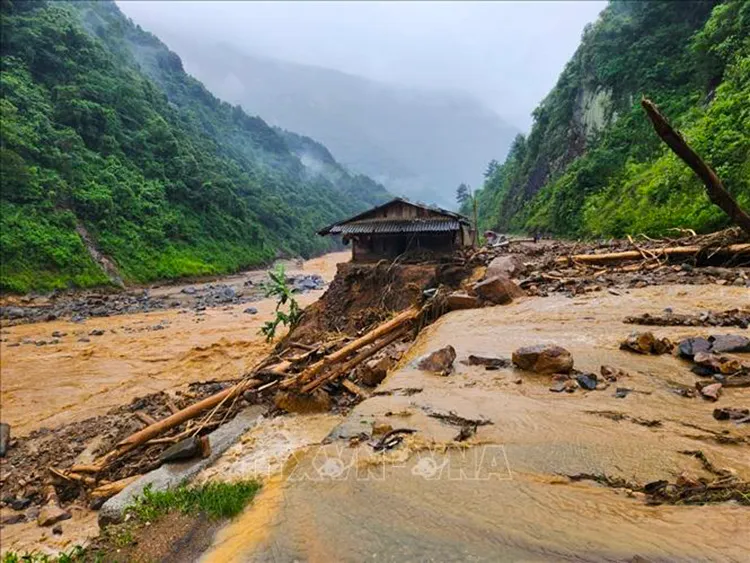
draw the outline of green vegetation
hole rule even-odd
[[[180,59],[156,38],[125,18],[113,2],[62,2],[3,0],[0,120],[0,169],[3,175],[0,196],[0,289],[18,292],[107,284],[107,277],[89,255],[76,227],[85,226],[100,251],[113,260],[125,281],[138,282],[189,275],[218,274],[269,261],[279,254],[308,256],[326,250],[331,242],[313,235],[315,229],[388,198],[384,188],[366,177],[349,174],[330,157],[324,170],[302,164],[294,136],[271,128],[264,122],[216,98],[184,71]],[[305,147],[324,148],[307,138]]]
[[[176,488],[156,492],[147,487],[144,491],[127,510],[142,522],[153,522],[171,511],[179,511],[184,514],[190,515],[202,513],[213,519],[230,518],[238,515],[254,497],[260,488],[260,484],[255,481],[239,481],[234,483],[218,482],[210,482],[197,486],[191,486],[184,484]]]
[[[4,554],[2,559],[3,563],[72,563],[86,560],[86,556],[85,549],[79,545],[65,552],[62,552],[56,556],[52,556],[38,552],[33,552],[21,554],[9,551]]]
[[[267,342],[272,341],[275,336],[279,323],[289,327],[290,330],[294,329],[299,323],[302,317],[302,311],[293,295],[292,291],[287,282],[284,266],[279,264],[276,270],[267,272],[271,282],[264,285],[266,297],[275,297],[277,300],[274,319],[266,322],[259,332],[266,337]],[[280,309],[288,303],[288,311],[286,312]]]
[[[703,232],[727,226],[727,218],[709,200],[699,179],[660,142],[639,104],[642,95],[652,99],[706,161],[712,165],[741,206],[750,207],[750,23],[750,3],[741,0],[686,2],[655,1],[645,2],[612,1],[596,23],[586,28],[579,48],[562,73],[554,89],[534,112],[535,123],[528,137],[517,136],[504,164],[489,163],[484,188],[478,191],[480,227],[514,231],[543,231],[569,236],[606,235],[622,236],[628,233],[664,234],[669,228],[688,227]]]

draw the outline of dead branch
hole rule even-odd
[[[601,264],[614,263],[631,260],[638,260],[643,258],[642,254],[638,251],[623,251],[621,252],[598,254],[586,254],[561,257],[556,259],[556,263],[564,264],[571,260],[578,262],[590,264]],[[686,246],[682,247],[675,247],[653,250],[654,257],[686,257],[698,255],[707,248],[700,246]],[[716,254],[729,255],[737,255],[750,254],[750,243],[744,243],[742,244],[735,244],[724,247],[716,248]]]
[[[653,125],[657,133],[673,152],[689,166],[703,182],[710,200],[725,212],[734,223],[742,228],[746,233],[750,234],[750,216],[743,211],[725,188],[717,175],[687,143],[679,133],[675,131],[658,109],[652,102],[644,97],[641,101],[642,105]]]

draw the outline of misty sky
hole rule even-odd
[[[144,28],[155,33],[179,33],[229,43],[249,53],[332,68],[374,79],[418,87],[466,91],[483,101],[502,116],[526,132],[531,124],[530,113],[551,88],[578,44],[585,24],[594,20],[607,3],[602,1],[500,2],[252,2],[117,0],[121,10]]]

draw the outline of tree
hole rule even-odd
[[[460,207],[469,199],[470,195],[469,187],[465,183],[461,183],[458,187],[456,191],[456,199]]]
[[[485,178],[488,178],[492,176],[496,171],[500,165],[498,161],[494,159],[492,159],[488,164],[486,169],[484,173]]]

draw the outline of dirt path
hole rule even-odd
[[[203,561],[381,560],[633,560],[637,555],[650,561],[699,560],[740,561],[749,553],[748,508],[730,503],[699,507],[646,505],[641,494],[608,488],[587,479],[576,481],[568,476],[601,475],[641,483],[662,479],[711,477],[697,459],[678,452],[701,449],[712,463],[750,480],[749,427],[714,420],[711,413],[716,406],[749,406],[750,388],[726,389],[718,403],[679,396],[671,390],[678,384],[693,386],[696,379],[687,364],[673,356],[642,356],[619,350],[618,343],[636,327],[622,323],[624,316],[672,308],[679,313],[746,305],[747,292],[744,288],[701,286],[666,286],[638,289],[621,296],[607,294],[520,300],[513,305],[450,313],[423,332],[400,367],[378,389],[378,394],[360,404],[334,432],[338,440],[311,450],[271,480],[252,507],[219,534]],[[570,350],[580,370],[597,372],[602,364],[615,365],[631,374],[606,390],[550,393],[551,377],[522,373],[509,369],[491,371],[459,363],[470,354],[509,357],[518,346],[554,342]],[[367,442],[353,447],[349,440],[371,429],[374,422],[416,430],[400,448],[378,455]],[[411,359],[449,344],[457,350],[456,374],[444,377],[415,370]],[[461,446],[452,441],[460,429],[428,415],[452,412],[460,417],[492,421]],[[723,334],[738,330],[653,326],[654,333],[672,338],[704,333]],[[613,396],[617,385],[636,390],[623,399]],[[716,435],[746,440],[737,444],[718,443]],[[238,478],[236,459],[227,474]],[[620,413],[630,417],[613,421],[610,413]]]
[[[169,389],[195,381],[237,377],[269,352],[270,347],[258,333],[263,323],[272,317],[275,304],[272,300],[264,299],[256,302],[209,307],[204,310],[177,308],[160,311],[88,319],[84,322],[57,321],[17,325],[2,329],[3,341],[0,346],[2,421],[11,424],[14,436],[22,436],[35,429],[52,426],[101,414],[138,396]],[[349,252],[338,252],[307,261],[300,268],[289,263],[287,273],[319,274],[328,282],[334,277],[337,262],[349,260]],[[262,273],[252,272],[212,282],[240,287],[247,277],[262,278]],[[155,295],[179,298],[187,284],[161,287],[153,291]],[[318,290],[300,295],[298,299],[304,307],[316,300],[324,291]],[[250,305],[259,311],[253,315],[242,312]],[[203,284],[189,284],[199,292]],[[45,341],[45,345],[19,343]]]

